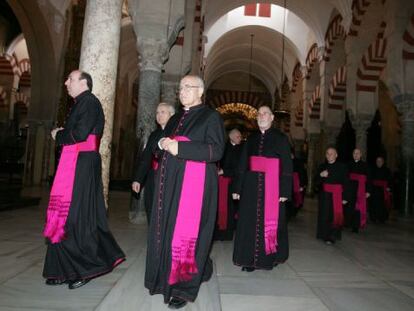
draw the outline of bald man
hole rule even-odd
[[[327,244],[331,244],[341,239],[341,230],[344,224],[343,205],[347,203],[347,197],[346,193],[348,176],[346,165],[337,161],[338,154],[336,148],[330,146],[326,151],[326,161],[318,167],[315,183],[319,185],[319,204],[317,230],[317,238],[323,240]]]
[[[225,147],[224,136],[224,124],[218,112],[203,104],[201,100],[204,90],[204,84],[201,78],[194,76],[185,76],[180,82],[179,97],[184,109],[172,117],[166,125],[163,136],[158,143],[159,166],[155,176],[155,190],[148,236],[145,284],[151,294],[162,294],[170,309],[178,309],[195,300],[202,282],[209,280],[212,274],[212,262],[209,255],[215,224],[217,209],[218,175],[216,162],[221,159]]]
[[[141,156],[141,160],[133,178],[132,189],[134,192],[139,193],[145,184],[145,190],[144,199],[147,218],[148,225],[151,217],[151,212],[154,189],[154,177],[155,173],[158,168],[158,162],[159,160],[154,152],[157,147],[158,142],[168,121],[175,112],[175,108],[170,104],[162,102],[163,103],[158,104],[156,111],[156,120],[158,127],[150,135]]]
[[[259,269],[271,270],[277,265],[286,261],[289,254],[288,236],[286,218],[286,201],[291,198],[292,188],[292,160],[290,154],[290,146],[287,136],[277,129],[271,127],[275,117],[269,106],[263,106],[258,109],[257,120],[258,130],[250,135],[243,147],[240,159],[235,189],[234,198],[240,199],[239,218],[236,231],[233,258],[234,264],[242,267],[242,271],[249,272]]]
[[[237,129],[232,129],[229,133],[229,139],[226,145],[223,157],[220,162],[219,177],[219,199],[217,219],[215,234],[214,235],[216,240],[232,240],[236,221],[235,216],[237,205],[238,202],[232,199],[233,186],[233,182],[237,172],[238,162],[240,157],[242,145],[242,137],[241,132]]]
[[[358,233],[360,229],[365,229],[367,222],[367,199],[370,195],[370,178],[369,169],[367,163],[362,160],[362,153],[360,149],[357,148],[353,150],[353,160],[348,164],[349,182],[349,201],[344,210],[345,221],[345,225],[352,228],[352,232]]]
[[[75,101],[63,128],[52,129],[51,135],[57,145],[63,146],[62,152],[52,188],[47,213],[47,219],[43,234],[47,240],[47,250],[43,273],[47,285],[57,285],[68,284],[69,289],[76,289],[88,283],[91,279],[109,272],[126,258],[109,230],[103,192],[99,146],[104,128],[104,115],[101,104],[96,96],[92,94],[92,78],[88,73],[76,70],[70,74],[65,83],[68,93]]]

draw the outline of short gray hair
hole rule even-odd
[[[169,111],[171,115],[171,116],[175,114],[175,108],[174,106],[170,104],[165,102],[162,102],[158,104],[157,108],[161,106],[166,107]]]

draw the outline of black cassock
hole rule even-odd
[[[71,204],[65,226],[67,238],[56,244],[48,243],[47,251],[44,265],[43,276],[49,279],[74,280],[91,278],[111,271],[115,264],[123,260],[125,256],[112,235],[108,227],[106,210],[104,201],[101,171],[101,158],[98,151],[79,152],[77,163]],[[65,124],[65,128],[56,134],[56,143],[60,145],[69,145],[85,141],[90,134],[102,136],[104,125],[104,116],[100,102],[92,93],[86,91],[76,97],[74,105]]]
[[[303,187],[303,191],[301,192],[302,198],[304,198],[307,182],[307,174],[303,160],[299,159],[295,157],[293,160],[293,173],[297,173],[299,177],[299,184],[302,189]],[[290,200],[286,203],[287,211],[287,216],[288,220],[291,218],[296,216],[298,212],[302,207],[303,205],[296,207],[294,203],[294,196],[293,192],[292,193],[292,200]],[[294,191],[294,187],[293,190],[291,190]]]
[[[356,232],[360,228],[361,218],[360,211],[356,209],[357,196],[358,192],[358,181],[349,178],[348,183],[349,190],[347,191],[348,195],[348,202],[344,208],[344,214],[345,226],[350,227]],[[366,162],[359,160],[361,161],[353,161],[348,164],[348,173],[352,175],[352,173],[366,176],[367,180],[366,185],[365,183],[366,192],[370,193],[370,176],[368,164]],[[368,210],[368,200],[366,205]]]
[[[269,158],[278,158],[280,161],[280,172],[279,185],[280,197],[285,197],[291,200],[292,182],[292,160],[290,154],[290,145],[286,135],[276,129],[269,129],[262,134],[259,130],[252,134],[244,145],[240,159],[238,176],[235,185],[235,192],[240,194],[239,215],[235,238],[233,258],[234,264],[245,267],[249,267],[261,269],[271,269],[276,264],[281,263],[287,260],[289,253],[288,237],[286,217],[286,210],[285,203],[279,202],[278,244],[276,253],[266,255],[264,237],[264,194],[265,184],[264,173],[256,172],[249,170],[249,162],[251,156],[261,156]],[[259,198],[262,204],[258,204]]]
[[[347,200],[348,196],[346,191],[348,186],[347,181],[347,169],[346,164],[336,161],[331,164],[327,162],[319,166],[315,179],[315,183],[319,189],[319,203],[317,229],[317,238],[326,241],[334,242],[337,240],[341,239],[341,228],[336,228],[333,226],[334,212],[332,194],[323,190],[323,184],[339,184],[343,186],[342,200]],[[328,170],[328,177],[324,178],[319,175],[323,170]]]
[[[137,169],[134,176],[133,181],[139,182],[141,186],[141,192],[143,187],[145,187],[144,196],[144,202],[147,218],[148,224],[151,217],[151,213],[152,203],[154,192],[154,180],[155,172],[158,166],[158,160],[154,151],[157,147],[158,142],[163,132],[162,128],[158,128],[152,132],[149,137],[146,145],[142,153],[140,161]]]
[[[198,105],[174,115],[169,121],[164,132],[165,136],[185,136],[191,140],[187,142],[179,141],[178,156],[172,156],[168,152],[160,151],[160,164],[155,176],[155,191],[148,237],[145,283],[151,294],[163,294],[166,304],[172,296],[193,302],[197,296],[201,282],[210,279],[212,272],[212,262],[209,257],[209,253],[215,225],[217,206],[218,178],[216,162],[221,159],[225,146],[223,121],[218,113],[204,105]],[[198,273],[189,281],[169,285],[168,280],[171,268],[171,246],[177,216],[186,160],[201,161],[206,161],[206,172],[200,224],[196,249],[196,260]]]
[[[372,169],[371,184],[371,195],[369,199],[369,217],[372,222],[378,222],[383,223],[388,219],[389,215],[389,209],[391,206],[387,207],[385,199],[384,188],[375,184],[376,180],[377,181],[387,182],[387,187],[391,190],[392,181],[390,169],[384,166],[380,168],[376,166]],[[387,195],[391,196],[391,191],[385,190],[387,191]]]
[[[225,148],[224,155],[220,162],[220,167],[223,171],[223,176],[231,179],[228,188],[228,195],[227,228],[224,230],[220,230],[217,223],[214,238],[218,240],[232,240],[234,232],[235,224],[235,214],[237,211],[238,202],[232,199],[232,194],[234,191],[234,179],[236,175],[242,148],[242,144],[234,145],[228,142]]]

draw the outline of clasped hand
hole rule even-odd
[[[176,156],[178,153],[178,141],[174,140],[176,139],[171,139],[167,137],[166,138],[162,138],[160,141],[160,145],[162,149],[168,152],[172,155]]]

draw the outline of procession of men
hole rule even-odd
[[[196,300],[202,282],[207,282],[214,272],[210,253],[213,240],[234,241],[233,264],[241,267],[241,271],[270,270],[287,261],[289,256],[288,220],[296,217],[305,204],[305,192],[307,181],[305,164],[297,157],[287,135],[274,126],[275,116],[270,106],[263,105],[257,108],[257,129],[248,135],[237,128],[229,128],[227,144],[224,123],[219,113],[203,103],[204,83],[199,76],[184,76],[180,82],[179,95],[181,105],[176,114],[174,104],[160,103],[154,113],[158,126],[149,137],[133,176],[132,190],[138,194],[145,187],[145,207],[148,225],[147,254],[145,284],[151,294],[161,294],[170,309],[179,309]],[[44,273],[47,285],[68,284],[69,289],[79,288],[98,276],[108,273],[124,260],[125,256],[110,232],[106,222],[100,177],[99,141],[103,127],[103,116],[99,101],[92,95],[92,79],[89,74],[77,70],[70,75],[66,83],[69,94],[79,100],[65,126],[52,130],[51,137],[64,146],[51,194],[44,234],[48,242]],[[356,233],[367,228],[368,221],[382,223],[388,219],[391,207],[391,175],[382,156],[377,156],[375,168],[371,169],[363,159],[360,148],[353,149],[353,161],[347,164],[339,161],[336,146],[329,146],[325,152],[326,161],[320,165],[313,177],[319,204],[317,216],[316,237],[329,245],[341,240],[343,227]],[[86,180],[85,169],[78,169],[86,161],[92,161],[96,178]],[[85,245],[98,252],[83,252]],[[95,212],[87,216],[82,214],[89,209]],[[79,112],[85,119],[75,117]],[[84,217],[82,221],[74,221],[80,217]],[[81,101],[87,95],[88,101]]]

